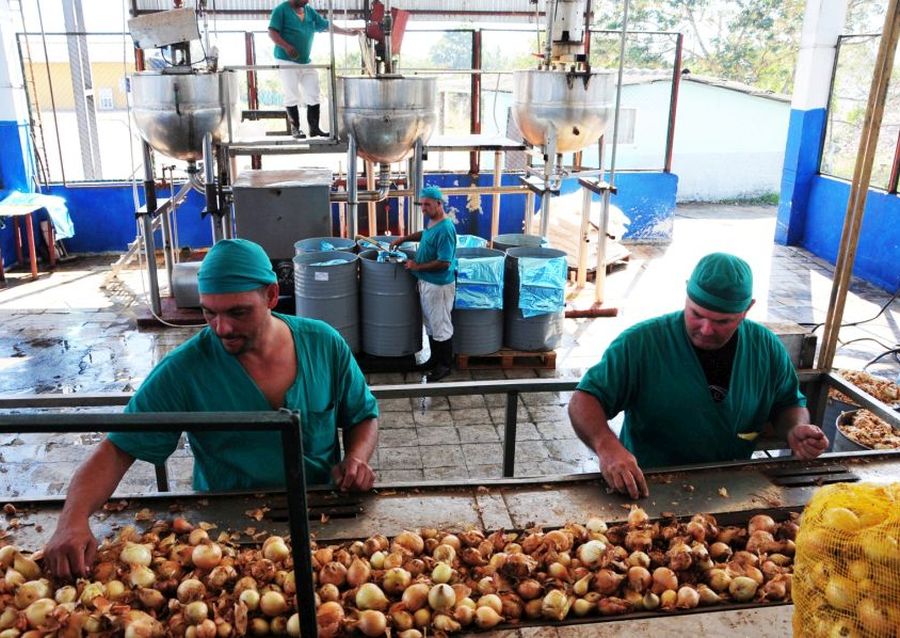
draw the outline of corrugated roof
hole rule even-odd
[[[534,19],[535,5],[529,0],[401,0],[390,3],[392,7],[399,8],[412,12],[418,19],[459,21],[466,19],[501,21]],[[250,18],[267,16],[281,0],[206,0],[206,5],[209,12],[214,13],[220,18]],[[370,4],[369,0],[332,0],[332,6],[335,11],[361,15],[365,7]],[[132,0],[132,6],[136,6],[138,12],[158,11],[172,8],[172,0]],[[313,0],[312,5],[320,12],[328,7],[328,0]],[[184,7],[195,7],[198,0],[185,0]],[[545,0],[539,0],[538,5],[541,12],[544,10]]]

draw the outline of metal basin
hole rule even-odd
[[[337,105],[341,123],[340,132],[341,138],[345,139],[352,133],[357,143],[359,156],[376,163],[390,163],[403,160],[411,155],[416,141],[421,138],[423,143],[429,140],[437,118],[436,102],[437,88],[435,78],[403,77],[381,77],[377,78],[347,76],[339,78]]]
[[[215,141],[221,141],[227,130],[227,117],[236,114],[238,96],[236,76],[233,72],[182,74],[162,74],[155,72],[141,72],[131,76],[134,119],[143,139],[155,150],[170,157],[181,160],[198,160],[202,158],[202,144],[204,135],[211,131]]]
[[[525,140],[536,147],[546,144],[551,127],[555,128],[557,137],[556,152],[576,152],[597,141],[604,132],[612,113],[612,105],[615,93],[615,79],[611,72],[593,73],[566,73],[558,71],[527,70],[515,72],[513,117]]]

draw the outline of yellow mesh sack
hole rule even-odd
[[[900,484],[880,485],[862,483],[830,485],[817,490],[803,512],[797,537],[792,596],[794,605],[793,626],[795,636],[809,638],[830,637],[841,638],[900,638]]]

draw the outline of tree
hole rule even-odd
[[[472,36],[470,32],[464,31],[450,31],[443,33],[439,41],[431,48],[430,59],[437,68],[460,69],[471,68],[472,52]]]

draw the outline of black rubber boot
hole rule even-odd
[[[324,131],[319,128],[320,114],[320,104],[307,106],[307,119],[310,133],[310,137],[329,137],[329,133]]]
[[[437,359],[433,370],[427,377],[427,382],[431,383],[439,381],[448,376],[451,372],[453,360],[453,345],[452,338],[445,341],[439,342],[435,341],[434,344],[437,350]]]
[[[291,136],[297,139],[302,139],[306,137],[305,135],[299,127],[299,110],[298,106],[295,105],[291,106],[287,106],[286,109],[290,125]]]
[[[428,338],[430,351],[429,358],[424,362],[416,366],[416,371],[425,372],[429,372],[433,369],[437,362],[437,343],[429,334]]]

